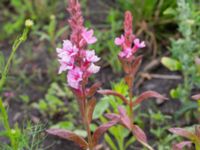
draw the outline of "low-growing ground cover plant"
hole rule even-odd
[[[182,128],[170,128],[169,130],[170,132],[182,137],[186,138],[187,140],[188,141],[183,141],[179,143],[173,145],[173,150],[181,150],[185,147],[192,147],[192,144],[194,144],[196,150],[200,150],[200,127],[199,125],[195,125],[195,127],[192,127],[192,131]],[[199,100],[200,98],[200,94],[192,96],[193,99],[195,100]]]
[[[164,65],[172,71],[179,71],[182,73],[183,77],[183,84],[179,84],[176,89],[172,89],[170,93],[172,97],[176,99],[180,99],[183,103],[184,107],[185,106],[191,105],[195,107],[189,99],[192,89],[199,86],[200,77],[199,72],[198,66],[199,48],[200,50],[199,41],[200,41],[199,34],[200,25],[199,18],[199,7],[198,2],[197,2],[193,0],[189,1],[183,0],[177,0],[177,4],[176,17],[178,21],[178,29],[180,33],[179,38],[177,39],[172,39],[171,42],[171,46],[169,49],[172,55],[171,57],[163,57],[162,62]]]

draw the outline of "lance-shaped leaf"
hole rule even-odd
[[[137,125],[133,125],[132,128],[132,132],[138,141],[144,146],[150,150],[153,150],[153,148],[148,144],[146,135],[142,129],[138,126]]]
[[[72,141],[80,146],[81,148],[86,149],[88,148],[88,143],[84,140],[85,139],[81,137],[70,131],[63,129],[48,129],[46,132],[49,134],[57,136],[64,139]]]
[[[196,100],[200,100],[200,94],[199,94],[192,96],[193,99]]]
[[[153,97],[161,99],[167,100],[167,98],[158,93],[154,91],[147,91],[143,93],[133,102],[133,106],[134,106],[141,103],[143,101],[149,98]]]
[[[175,150],[184,150],[182,149],[186,146],[191,147],[192,143],[191,141],[182,141],[184,142],[179,142],[181,143],[174,144],[172,149]]]
[[[199,145],[200,143],[200,126],[196,126],[195,129],[195,135],[198,137],[199,141]]]
[[[111,90],[98,90],[98,93],[105,95],[111,95],[115,96],[119,98],[126,104],[128,104],[129,103],[125,96],[124,96],[121,94],[115,91]]]
[[[120,118],[120,115],[113,113],[112,113],[105,114],[105,117],[113,121],[114,120],[118,120],[119,122]]]
[[[125,109],[124,108],[120,106],[118,109],[120,116],[120,120],[123,125],[130,130],[131,130],[132,126],[132,123],[129,118],[127,114]]]
[[[135,60],[131,67],[132,67],[131,69],[131,73],[134,77],[139,68],[141,64],[142,60],[142,56],[138,56]]]
[[[87,120],[89,124],[91,123],[93,114],[95,107],[96,103],[96,99],[93,97],[88,103],[87,110],[88,120]]]
[[[169,131],[175,134],[186,138],[192,140],[190,141],[194,141],[199,138],[193,133],[182,128],[170,128]]]
[[[98,143],[101,137],[107,130],[113,126],[118,123],[118,120],[115,120],[111,121],[98,127],[95,131],[92,137],[93,137],[94,146],[96,146]]]
[[[99,82],[97,82],[91,86],[87,91],[87,96],[90,97],[94,96],[94,95],[99,87],[101,86],[101,83]]]

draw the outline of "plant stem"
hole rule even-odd
[[[133,77],[131,77],[131,81],[132,83],[130,84],[129,85],[129,109],[130,113],[129,111],[129,117],[131,121],[132,124],[133,122],[133,115],[134,117],[133,110],[133,95],[132,91],[133,93]]]
[[[88,113],[87,100],[85,86],[85,82],[83,82],[82,87],[83,98],[83,102],[82,105],[84,106],[82,106],[84,114],[83,119],[84,125],[86,129],[88,137],[88,140],[89,150],[93,150],[93,142],[90,128],[90,124],[88,120]]]
[[[0,92],[1,92],[4,85],[6,81],[7,76],[10,66],[11,63],[13,59],[16,52],[16,51],[20,45],[20,44],[26,40],[28,32],[29,32],[29,28],[25,28],[23,34],[17,39],[16,40],[13,45],[12,50],[12,51],[9,57],[6,65],[2,74],[2,77],[0,81]]]
[[[196,143],[195,146],[195,148],[196,150],[200,150],[200,143]]]
[[[12,131],[10,127],[8,117],[7,112],[3,104],[2,99],[1,97],[0,100],[0,112],[2,116],[3,120],[3,125],[6,131],[6,133],[9,138],[13,149],[16,150],[17,150],[17,148],[15,140],[12,134]]]
[[[23,32],[21,36],[20,37],[16,39],[12,47],[12,51],[9,57],[5,67],[3,71],[2,76],[0,80],[0,92],[1,92],[6,81],[8,72],[12,61],[17,50],[21,43],[22,43],[27,39],[28,31],[29,33],[29,29],[30,28],[26,27]],[[12,133],[12,128],[11,130],[8,118],[8,115],[6,109],[3,104],[2,98],[0,96],[0,114],[2,115],[3,121],[3,125],[6,131],[6,133],[10,140],[12,148],[15,150],[18,150],[16,141],[14,135]]]

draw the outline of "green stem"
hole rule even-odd
[[[196,143],[195,146],[195,148],[196,150],[200,150],[200,143]]]
[[[7,62],[2,74],[2,76],[0,80],[0,92],[1,92],[6,81],[8,72],[12,61],[17,50],[21,43],[22,43],[27,39],[28,31],[29,33],[29,29],[30,28],[26,27],[23,32],[23,33],[20,37],[16,39],[13,45],[11,54],[10,55]],[[16,141],[14,135],[12,134],[12,130],[9,123],[8,115],[6,109],[3,104],[2,98],[0,98],[0,115],[2,115],[3,127],[5,128],[6,132],[7,135],[10,141],[11,145],[14,150],[18,150]]]
[[[7,112],[4,106],[1,97],[0,99],[0,112],[2,116],[3,120],[3,125],[6,131],[6,133],[10,140],[12,146],[14,150],[17,150],[17,148],[15,140],[12,134],[12,130],[11,130],[8,117]]]
[[[26,40],[28,32],[29,32],[29,28],[25,28],[27,29],[24,29],[24,31],[20,38],[17,39],[14,43],[12,49],[12,51],[9,57],[6,65],[2,74],[2,77],[0,81],[0,92],[1,92],[4,85],[6,81],[7,75],[12,61],[16,52],[16,51],[20,45],[20,44]]]

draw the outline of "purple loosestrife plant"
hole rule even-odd
[[[94,96],[97,90],[100,86],[100,84],[96,83],[92,86],[88,88],[86,87],[90,76],[96,73],[100,70],[100,67],[94,64],[100,60],[100,58],[96,56],[94,50],[88,50],[87,46],[96,42],[97,40],[92,29],[88,29],[84,27],[83,23],[83,19],[80,6],[78,0],[68,0],[68,10],[70,14],[69,24],[71,28],[72,32],[69,40],[64,40],[62,48],[57,48],[58,58],[60,65],[59,74],[66,71],[67,73],[67,82],[77,99],[83,121],[84,126],[87,131],[87,141],[83,138],[70,131],[62,129],[50,129],[46,131],[50,134],[55,135],[65,139],[70,140],[74,142],[79,145],[83,149],[94,150],[98,143],[102,134],[111,127],[117,123],[116,119],[98,127],[93,134],[91,133],[90,126],[92,119],[93,112],[96,104],[96,100]]]
[[[121,51],[118,56],[123,68],[125,75],[124,79],[126,82],[129,88],[129,98],[127,98],[123,95],[114,91],[110,90],[99,90],[98,92],[102,94],[109,95],[113,95],[120,98],[129,108],[129,112],[125,112],[127,111],[122,107],[120,105],[118,109],[119,113],[120,114],[108,114],[106,115],[110,120],[115,121],[117,120],[118,122],[130,131],[132,132],[135,137],[140,143],[146,147],[151,150],[153,149],[152,147],[148,145],[147,140],[147,138],[144,132],[140,127],[135,124],[134,123],[134,115],[133,108],[135,107],[143,101],[151,97],[154,97],[162,99],[166,99],[166,98],[156,92],[152,91],[148,91],[143,93],[139,96],[133,101],[133,84],[136,73],[138,70],[140,66],[142,60],[141,56],[136,57],[135,54],[140,48],[144,48],[145,46],[145,42],[141,41],[137,38],[135,36],[133,33],[132,28],[132,15],[128,10],[125,14],[124,27],[124,34],[114,40],[116,45],[121,47]]]
[[[173,145],[173,150],[183,150],[183,148],[187,146],[187,147],[191,147],[193,143],[195,145],[195,149],[198,150],[200,150],[200,126],[196,126],[195,129],[196,130],[192,132],[182,128],[173,128],[169,129],[170,132],[183,137],[189,140],[185,141],[183,141],[179,143]]]
[[[174,144],[173,146],[173,150],[183,150],[185,146],[186,147],[191,147],[193,143],[195,145],[195,149],[198,150],[200,150],[200,125],[196,125],[198,126],[195,126],[195,130],[192,132],[187,130],[183,128],[170,128],[169,131],[174,134],[178,135],[187,139],[187,141],[183,141],[179,143]],[[195,100],[199,100],[200,98],[200,94],[198,94],[191,97]]]

